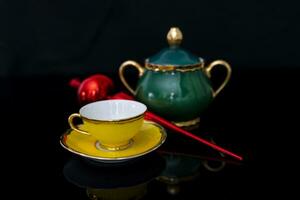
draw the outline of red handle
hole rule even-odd
[[[145,117],[146,120],[154,121],[154,122],[158,123],[166,128],[176,131],[182,134],[198,141],[218,151],[233,157],[236,159],[241,160],[243,160],[243,157],[238,155],[219,146],[206,140],[187,131],[177,126],[163,118],[156,115],[155,114],[148,111],[147,110]],[[133,100],[134,98],[126,93],[120,92],[108,98],[113,99],[126,99]]]

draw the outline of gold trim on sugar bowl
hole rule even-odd
[[[160,71],[164,72],[169,71],[188,72],[198,70],[202,70],[204,67],[204,62],[200,62],[196,64],[190,65],[177,66],[175,65],[166,65],[152,64],[147,61],[149,60],[146,60],[145,64],[145,68],[149,70],[156,71]]]

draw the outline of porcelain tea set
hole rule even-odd
[[[172,27],[167,35],[167,40],[170,45],[153,56],[146,59],[143,67],[136,62],[131,60],[122,63],[119,69],[119,77],[124,85],[134,96],[136,100],[103,100],[90,103],[80,108],[79,113],[75,113],[69,116],[68,121],[71,129],[62,135],[60,142],[64,148],[85,158],[99,162],[121,162],[142,156],[151,152],[163,144],[166,138],[166,133],[163,127],[156,123],[144,120],[145,113],[148,109],[152,112],[169,120],[176,125],[180,127],[188,127],[199,123],[201,114],[226,85],[231,77],[231,67],[225,60],[216,60],[206,65],[203,58],[194,55],[188,51],[180,47],[183,37],[182,33],[178,27]],[[225,67],[227,73],[223,82],[217,89],[213,89],[210,80],[212,69],[217,66],[221,66]],[[137,69],[139,73],[139,79],[135,90],[127,82],[125,76],[125,69],[128,67],[133,67]],[[80,118],[84,123],[80,125],[74,125],[74,118]]]

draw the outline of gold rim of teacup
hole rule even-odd
[[[135,121],[140,119],[143,118],[146,111],[145,112],[137,116],[132,117],[118,120],[98,120],[92,119],[85,117],[84,116],[80,114],[80,115],[82,118],[83,119],[89,122],[96,123],[96,124],[99,123],[125,123]]]

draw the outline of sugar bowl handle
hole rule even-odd
[[[224,66],[226,69],[227,73],[225,78],[222,84],[220,85],[218,89],[214,90],[213,91],[213,97],[216,97],[224,87],[225,87],[229,80],[231,76],[232,71],[230,66],[226,61],[222,60],[217,60],[215,61],[214,61],[208,65],[205,69],[206,72],[209,78],[211,78],[211,73],[212,69],[216,66]]]
[[[129,66],[133,66],[135,68],[139,71],[139,77],[141,77],[144,73],[144,68],[138,63],[134,61],[128,60],[130,61],[124,61],[126,62],[122,63],[119,69],[119,76],[121,80],[121,81],[124,85],[130,92],[131,93],[134,95],[136,94],[135,90],[132,89],[126,80],[124,74],[125,68]]]

